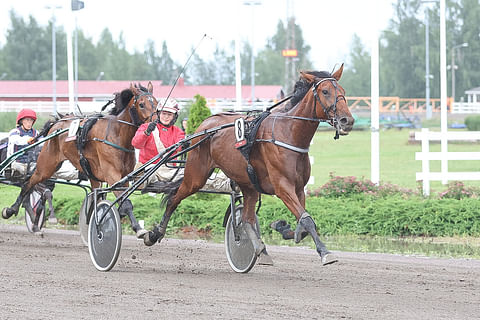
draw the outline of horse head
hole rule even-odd
[[[152,118],[156,112],[157,101],[153,95],[153,86],[151,82],[149,82],[146,88],[139,84],[133,85],[131,83],[130,89],[132,96],[129,102],[129,111],[133,121],[137,126],[147,121],[152,121]]]
[[[341,77],[343,70],[343,63],[338,70],[332,74],[325,72],[301,72],[301,78],[306,81],[310,85],[313,96],[314,111],[314,115],[318,118],[326,121],[335,128],[340,135],[347,135],[353,129],[354,119],[350,111],[345,96],[345,91],[341,85],[338,82]],[[315,107],[319,104],[319,108]]]

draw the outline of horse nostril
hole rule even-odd
[[[343,117],[339,119],[340,124],[345,125],[348,123],[348,119],[347,117]]]
[[[352,117],[342,117],[339,119],[339,123],[344,126],[348,126],[353,125],[354,121],[354,118]]]

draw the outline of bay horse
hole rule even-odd
[[[244,197],[242,220],[245,230],[252,242],[258,256],[266,246],[254,231],[255,221],[255,207],[260,196],[260,192],[277,196],[296,217],[297,225],[294,238],[297,243],[309,234],[313,237],[317,251],[324,265],[337,261],[320,240],[316,230],[315,222],[305,209],[305,197],[304,188],[310,177],[311,168],[308,153],[310,143],[320,122],[327,122],[336,129],[336,139],[340,135],[347,135],[353,128],[354,120],[349,110],[345,97],[345,91],[338,83],[343,71],[343,65],[333,74],[326,72],[301,72],[290,100],[275,108],[259,125],[249,157],[249,162],[235,147],[235,129],[231,126],[217,132],[189,152],[186,163],[183,180],[175,182],[158,185],[158,191],[164,193],[166,206],[161,222],[144,236],[144,244],[150,246],[164,237],[170,217],[178,205],[183,199],[196,192],[203,186],[214,168],[220,168],[227,176],[238,184]],[[221,113],[208,118],[196,129],[197,133],[233,122],[238,118],[247,116],[235,113]],[[256,173],[255,179],[249,177],[247,169]],[[191,141],[193,145],[203,137],[199,136]]]
[[[133,85],[115,94],[115,98],[109,102],[115,103],[108,115],[97,114],[86,117],[64,116],[54,121],[47,122],[41,134],[52,133],[58,130],[69,128],[74,120],[80,120],[79,134],[76,139],[67,139],[68,131],[46,141],[38,157],[36,168],[31,177],[22,187],[21,191],[14,204],[8,208],[3,208],[2,215],[9,217],[13,214],[17,214],[23,199],[35,185],[52,177],[64,161],[68,159],[79,172],[83,172],[89,179],[92,189],[100,187],[102,182],[112,185],[134,170],[136,160],[131,141],[137,129],[142,123],[156,118],[157,101],[153,95],[153,86],[150,81],[146,88],[140,85]],[[119,208],[121,216],[128,215],[133,229],[139,237],[143,237],[145,230],[140,227],[133,214],[133,205],[128,198]],[[121,191],[115,191],[115,196],[119,195]]]

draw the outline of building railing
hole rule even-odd
[[[379,113],[390,113],[394,112],[396,113],[400,111],[404,112],[415,113],[419,113],[426,112],[426,99],[422,98],[410,98],[388,97],[379,97]],[[371,97],[346,97],[348,103],[351,111],[370,111],[371,105]],[[433,112],[440,112],[440,99],[430,99],[430,104]]]
[[[476,113],[480,113],[480,102],[454,102],[452,108],[451,113],[459,114],[466,113],[464,114]]]

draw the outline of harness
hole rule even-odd
[[[76,143],[79,154],[79,161],[83,171],[91,179],[101,182],[94,174],[88,161],[83,152],[86,144],[88,141],[87,134],[99,119],[105,119],[103,114],[97,114],[92,117],[87,118],[86,122],[79,129],[77,133]],[[90,141],[96,141],[101,142],[127,153],[134,153],[136,149],[132,148],[128,149],[107,140],[107,138],[112,119],[108,119],[107,127],[104,140],[94,136]],[[138,128],[144,121],[141,121],[135,108],[129,108],[129,113],[133,122],[132,123],[122,120],[115,120],[117,122]],[[139,97],[147,95],[151,97],[147,97],[153,106],[154,104],[152,94],[148,92],[134,96],[134,106],[137,102]],[[111,99],[101,109],[102,111],[115,100]],[[155,111],[149,115],[150,121]]]
[[[258,178],[254,169],[250,162],[250,156],[251,150],[255,142],[265,142],[272,143],[280,147],[299,153],[308,153],[310,148],[301,148],[285,142],[280,141],[275,139],[275,126],[277,119],[283,118],[306,121],[325,122],[336,128],[334,139],[339,139],[339,124],[337,118],[337,110],[336,106],[338,101],[343,98],[346,102],[346,100],[343,94],[338,94],[337,80],[330,77],[324,78],[316,82],[312,86],[312,90],[314,97],[314,105],[312,118],[298,116],[282,115],[270,112],[271,109],[279,104],[284,102],[293,96],[290,96],[284,99],[250,121],[246,121],[241,125],[236,125],[234,130],[239,130],[244,129],[244,132],[236,133],[236,137],[244,137],[246,142],[240,144],[237,141],[237,148],[247,161],[247,173],[251,182],[258,192],[267,194],[261,187],[259,183]],[[330,81],[335,89],[335,94],[334,103],[327,107],[320,99],[317,92],[319,85],[325,81]],[[268,116],[273,117],[272,130],[272,135],[271,139],[256,139],[257,132],[261,124]],[[327,119],[319,119],[316,115],[316,107],[317,101],[321,106]],[[333,117],[329,116],[333,111]]]

